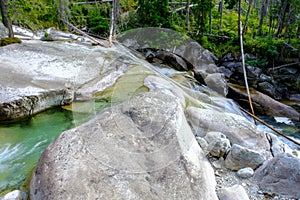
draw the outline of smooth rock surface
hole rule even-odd
[[[190,106],[186,109],[189,122],[195,135],[203,137],[210,131],[222,132],[230,141],[232,145],[237,144],[259,152],[266,158],[271,157],[270,148],[269,142],[264,132],[260,130],[252,123],[243,117],[235,114],[224,112],[219,112],[214,110],[202,109]]]
[[[219,200],[249,200],[249,198],[244,188],[240,185],[234,185],[234,186],[226,188],[221,188],[223,189],[218,190],[218,194]]]
[[[209,87],[220,94],[221,95],[225,97],[228,93],[228,87],[227,83],[223,74],[219,73],[215,73],[211,74],[208,74],[205,78],[204,80],[208,87]]]
[[[261,189],[265,192],[271,194],[276,194],[285,195],[290,198],[294,198],[299,199],[300,197],[300,159],[293,156],[290,154],[284,153],[274,157],[274,158],[267,161],[259,168],[255,171],[254,178],[258,182]]]
[[[187,123],[179,100],[173,96],[162,93],[150,92],[140,94],[126,102],[117,106],[107,109],[88,122],[77,128],[62,133],[59,138],[46,149],[32,177],[30,187],[30,200],[51,199],[170,199],[204,199],[217,200],[215,189],[215,182],[213,170],[200,147],[197,143]]]
[[[251,150],[236,144],[234,144],[231,149],[225,160],[225,166],[230,169],[233,170],[238,170],[247,167],[251,167],[249,168],[255,169],[261,165],[262,165],[265,160],[265,159],[262,155],[257,152],[253,150]]]
[[[25,41],[21,44],[17,44],[5,46],[0,48],[0,105],[1,121],[10,120],[20,117],[25,117],[50,107],[63,105],[72,102],[74,95],[74,91],[77,91],[76,98],[80,98],[80,96],[92,96],[95,92],[100,91],[114,84],[117,78],[127,70],[126,65],[122,65],[117,61],[123,55],[119,52],[121,48],[111,48],[109,52],[106,48],[98,47],[89,47],[82,45],[71,43],[64,43],[33,41]],[[86,83],[93,82],[95,88],[87,88]],[[18,106],[19,104],[25,106]]]

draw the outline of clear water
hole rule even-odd
[[[0,192],[7,189],[17,188],[28,177],[40,158],[41,154],[48,145],[63,131],[74,127],[73,120],[73,116],[71,112],[57,108],[53,108],[36,115],[30,119],[19,122],[12,123],[4,125],[0,125]]]
[[[87,107],[85,106],[93,105],[93,113],[87,112],[73,112],[67,109],[57,108],[52,108],[38,114],[29,119],[18,122],[0,125],[0,193],[9,189],[18,189],[31,174],[45,148],[64,131],[70,129],[83,123],[90,119],[94,115],[110,105],[109,101],[101,99],[90,102],[81,102],[81,106]],[[76,103],[74,107],[78,107]]]

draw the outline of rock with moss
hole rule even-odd
[[[22,43],[22,42],[19,38],[13,37],[15,38],[1,38],[0,41],[0,46],[4,46],[17,43]]]

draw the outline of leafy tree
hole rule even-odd
[[[137,13],[139,22],[142,26],[151,27],[163,27],[168,28],[171,26],[169,18],[170,18],[169,5],[169,0],[138,0],[138,2],[139,8]]]

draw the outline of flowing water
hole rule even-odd
[[[68,110],[59,108],[52,108],[36,115],[29,119],[18,122],[0,125],[0,193],[8,189],[18,189],[21,184],[30,176],[30,174],[36,165],[42,153],[48,145],[60,135],[64,131],[70,129],[83,123],[92,117],[91,113],[72,112]],[[95,112],[98,112],[109,105],[110,103],[101,99],[97,101],[93,101],[93,105],[95,105]]]

